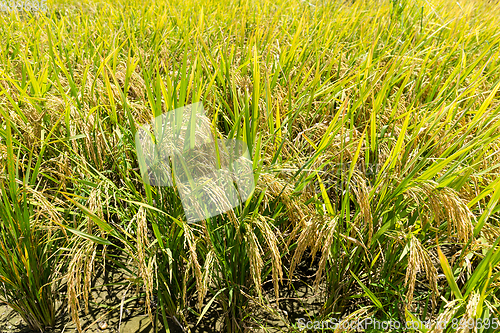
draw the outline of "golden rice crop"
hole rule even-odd
[[[120,323],[125,304],[138,297],[144,300],[144,309],[155,326],[180,327],[186,331],[251,332],[277,325],[284,331],[299,331],[295,318],[318,320],[335,319],[342,323],[369,318],[419,323],[421,332],[454,332],[457,321],[486,321],[499,316],[500,210],[500,2],[476,0],[373,0],[337,1],[316,0],[196,1],[53,1],[47,2],[47,12],[0,12],[0,194],[0,233],[0,300],[17,312],[31,329],[42,332],[57,328],[55,293],[64,292],[63,304],[78,331],[89,329],[80,320],[96,302],[92,297],[98,272],[121,272],[124,281],[106,281],[108,286],[128,285],[124,297],[108,311],[120,312]],[[215,142],[235,138],[247,144],[256,186],[249,198],[232,208],[223,184],[201,177],[205,198],[225,213],[189,224],[180,197],[190,189],[179,181],[170,187],[152,186],[142,178],[134,137],[138,130],[166,112],[202,101],[205,111],[204,130],[192,133],[198,141],[214,135]],[[215,168],[212,148],[188,161],[200,174]],[[295,290],[298,281],[312,288],[313,302]],[[204,206],[193,200],[188,207],[203,215]],[[296,301],[303,305],[291,315],[289,305]],[[222,166],[230,159],[222,152],[217,162]],[[261,319],[278,315],[279,324]],[[446,323],[425,328],[425,321]]]

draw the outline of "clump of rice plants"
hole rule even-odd
[[[23,183],[16,179],[16,175],[19,165],[18,160],[14,154],[13,143],[10,137],[10,125],[7,120],[7,138],[6,153],[8,161],[4,176],[0,180],[0,196],[1,200],[0,209],[0,276],[1,288],[0,299],[20,315],[33,331],[43,332],[54,327],[56,318],[55,296],[57,281],[59,277],[57,273],[61,266],[59,260],[61,253],[60,246],[64,244],[60,239],[61,235],[56,224],[61,223],[62,218],[55,208],[42,193],[32,188],[28,182]]]

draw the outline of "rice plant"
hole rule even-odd
[[[6,156],[8,161],[4,176],[0,181],[0,193],[2,200],[0,207],[1,235],[0,248],[0,280],[2,284],[1,300],[19,314],[32,330],[42,332],[55,326],[56,315],[55,302],[55,287],[60,279],[59,271],[63,266],[58,262],[61,257],[64,244],[64,238],[58,227],[62,220],[61,216],[49,201],[44,194],[31,187],[28,181],[30,172],[20,181],[16,172],[19,167],[19,158],[14,153],[14,145],[10,135],[11,129],[8,119],[5,130],[7,135]],[[30,153],[30,160],[34,156]]]

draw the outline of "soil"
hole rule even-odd
[[[106,333],[126,333],[130,332],[139,333],[146,333],[153,332],[153,326],[147,314],[144,313],[144,306],[136,300],[128,303],[123,307],[121,323],[120,320],[120,305],[121,301],[110,302],[110,293],[106,290],[99,292],[92,292],[94,299],[89,305],[89,313],[81,317],[81,327],[88,333],[95,333],[99,332]],[[0,305],[0,333],[25,333],[32,332],[19,315],[13,311],[6,305]],[[50,332],[65,333],[69,333],[78,332],[68,313],[67,306],[58,300],[55,307],[58,309],[57,320],[58,325]],[[124,295],[124,289],[114,295],[118,297]],[[109,306],[115,307],[115,310],[104,307]],[[101,303],[101,308],[95,305]],[[160,329],[159,332],[165,331]]]
[[[251,332],[288,332],[287,324],[295,323],[299,317],[315,316],[322,303],[318,302],[319,296],[308,286],[299,281],[290,286],[283,286],[280,292],[280,310],[272,314],[264,313],[255,306],[255,310]],[[133,301],[124,306],[122,318],[120,325],[120,309],[108,310],[103,308],[89,309],[89,314],[80,317],[82,329],[87,333],[150,333],[154,332],[153,326],[148,316],[144,312],[144,305]],[[5,305],[0,305],[0,333],[33,333],[27,326],[18,314]],[[65,333],[73,333],[78,332],[68,313],[67,309],[62,309],[62,302],[56,302],[59,308],[58,325],[50,332]],[[204,319],[198,325],[190,327],[192,333],[215,332],[218,325],[218,309],[214,309],[211,313],[207,313]],[[106,303],[107,292],[103,292],[96,298],[95,303]],[[270,290],[264,294],[267,299],[274,299],[274,292]],[[176,330],[171,328],[172,333],[183,332],[180,328]],[[101,323],[105,323],[107,327],[103,329],[98,328]],[[195,324],[197,320],[193,317],[189,321]],[[164,333],[164,329],[160,327],[157,333]],[[118,303],[114,303],[115,308]],[[92,304],[88,307],[92,308]]]
[[[144,299],[137,295],[135,289],[127,287],[128,282],[124,275],[113,274],[113,284],[107,286],[103,279],[109,280],[105,277],[98,275],[92,284],[92,289],[89,302],[89,313],[85,315],[82,301],[81,318],[81,326],[85,333],[151,333],[155,331],[153,325],[145,311]],[[324,301],[322,290],[315,291],[311,286],[317,262],[307,264],[303,262],[299,265],[297,275],[301,279],[292,281],[290,286],[286,280],[280,287],[279,297],[279,311],[277,309],[272,281],[267,281],[263,286],[263,295],[268,301],[271,311],[263,311],[259,305],[249,305],[251,327],[247,327],[249,332],[289,332],[292,324],[297,323],[298,318],[313,318],[318,314]],[[25,333],[32,332],[19,315],[5,305],[0,305],[0,333]],[[194,324],[190,327],[191,333],[205,333],[216,332],[222,322],[218,319],[222,310],[217,308],[215,302],[212,307],[205,315],[204,319],[196,326],[197,318],[193,315],[188,315],[188,321]],[[48,333],[73,333],[78,332],[68,312],[67,303],[58,300],[56,304],[58,325]],[[183,329],[172,323],[170,333],[183,333]],[[120,306],[124,298],[125,300],[120,321]],[[157,333],[166,332],[162,327],[158,327]],[[106,329],[98,328],[105,323]]]

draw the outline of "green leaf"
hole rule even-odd
[[[437,250],[441,266],[451,289],[457,299],[463,299],[463,296],[456,282],[451,268],[448,262],[448,261],[438,245]]]
[[[415,316],[405,308],[405,313],[407,324],[408,327],[412,327],[412,328],[416,326],[421,332],[425,333],[429,332],[429,329],[425,327],[425,325]],[[416,324],[416,325],[414,324],[415,322]]]
[[[98,244],[105,245],[113,245],[113,243],[103,238],[89,234],[67,226],[61,226],[65,229],[78,236],[91,241]]]
[[[196,325],[198,325],[202,319],[203,317],[210,308],[212,304],[219,294],[220,294],[227,289],[226,288],[222,288],[224,289],[219,290],[211,299],[205,306],[202,311]]]
[[[371,292],[367,286],[363,284],[357,276],[351,271],[350,272],[355,279],[362,288],[366,294],[371,300],[374,303],[376,307],[385,312],[383,308],[383,306],[379,299]]]

